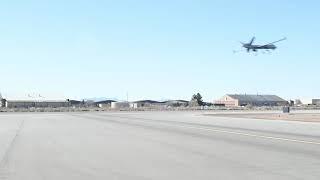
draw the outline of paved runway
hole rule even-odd
[[[0,179],[21,180],[59,180],[132,179],[176,180],[229,179],[257,180],[264,179],[269,180],[320,179],[320,123],[314,123],[279,121],[259,120],[202,116],[200,112],[134,112],[100,113],[8,113],[0,114]]]

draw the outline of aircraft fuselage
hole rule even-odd
[[[249,50],[251,50],[255,51],[259,49],[274,50],[277,48],[275,45],[271,44],[262,46],[258,45],[256,45],[244,44],[243,47]]]

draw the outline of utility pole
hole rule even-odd
[[[129,101],[128,100],[129,96],[128,98],[128,91],[126,94],[127,100],[128,103]]]

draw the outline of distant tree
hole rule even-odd
[[[196,93],[198,94],[194,94],[191,99],[190,104],[190,105],[195,106],[200,106],[204,105],[204,103],[202,99],[202,97],[200,93]]]

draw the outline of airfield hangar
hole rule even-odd
[[[1,107],[10,108],[53,108],[64,107],[68,107],[70,106],[70,102],[68,101],[41,101],[23,100],[10,100],[2,99],[1,102]]]
[[[148,108],[157,106],[159,107],[164,105],[164,103],[162,102],[151,100],[141,100],[139,101],[135,101],[130,103],[130,108]]]
[[[95,104],[97,107],[104,108],[110,108],[112,103],[113,102],[117,102],[114,100],[105,100],[101,101],[95,102]]]
[[[239,94],[227,94],[220,99],[214,102],[216,103],[213,104],[219,105],[223,105],[227,107],[247,106],[249,105],[252,106],[283,106],[288,105],[288,101],[285,100],[276,95],[259,95]]]
[[[312,105],[316,105],[319,106],[320,104],[320,99],[312,99]]]
[[[110,107],[111,105],[111,109],[126,109],[130,107],[130,106],[129,102],[127,102],[123,101],[125,102],[111,102]]]
[[[139,101],[135,101],[130,103],[130,108],[161,108],[174,107],[187,106],[189,102],[188,101],[180,100],[173,100],[163,101],[145,100],[141,100]]]

